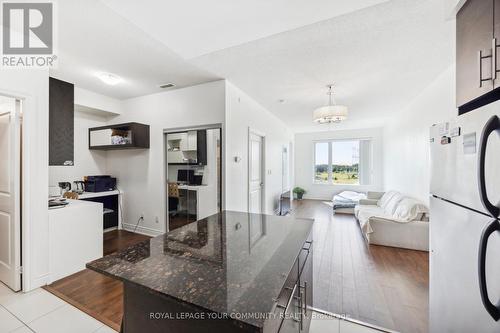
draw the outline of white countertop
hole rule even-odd
[[[114,191],[94,192],[82,192],[84,193],[78,195],[78,198],[81,199],[86,199],[91,198],[108,196],[115,195],[119,195],[124,193],[118,190],[112,190]],[[58,199],[62,197],[60,196],[56,196],[52,197],[49,197],[49,199]]]
[[[96,192],[85,192],[79,195],[79,199],[85,199],[99,197],[109,196],[114,195],[118,195],[122,193],[121,191],[117,190],[112,190],[114,191]]]
[[[87,201],[82,201],[78,200],[66,199],[66,202],[68,202],[68,204],[64,206],[49,208],[49,212],[54,212],[56,211],[68,209],[80,207],[88,207],[93,206],[97,207],[103,204]]]
[[[208,188],[208,185],[178,185],[178,189],[191,190],[195,191],[202,190]]]

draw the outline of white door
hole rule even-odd
[[[289,145],[285,145],[284,147],[283,145],[282,158],[282,192],[286,192],[290,189],[289,180],[290,178],[289,173],[290,167],[289,169],[290,164],[289,160],[290,156],[289,151],[290,147]]]
[[[8,98],[0,96],[0,280],[15,291],[19,291],[21,287],[20,263],[21,221],[20,209],[21,159],[20,102],[12,98]]]
[[[264,213],[263,208],[264,173],[263,170],[263,148],[264,138],[261,136],[251,132],[249,134],[249,213]]]

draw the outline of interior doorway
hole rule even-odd
[[[22,202],[21,198],[22,180],[22,101],[15,98],[0,95],[0,281],[15,291],[21,290],[21,240]]]
[[[222,125],[208,125],[196,127],[169,129],[164,131],[165,161],[166,189],[166,230],[170,231],[199,220],[222,211]]]

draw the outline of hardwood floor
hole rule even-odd
[[[314,235],[314,307],[390,329],[406,333],[419,333],[428,331],[429,256],[427,252],[409,250],[366,244],[355,219],[352,215],[332,214],[332,208],[321,201],[305,200],[294,202],[292,216],[315,218]]]
[[[195,216],[186,214],[179,214],[174,216],[170,215],[169,218],[169,230],[171,231],[181,227],[185,225],[196,221],[196,220]]]
[[[292,215],[302,217],[315,219],[314,234],[314,304],[316,308],[405,333],[420,333],[427,332],[428,324],[428,304],[429,272],[428,253],[366,244],[355,219],[350,215],[332,215],[332,208],[321,201],[305,200],[294,202]],[[118,331],[123,312],[123,283],[89,270],[85,270],[55,282],[46,289]],[[105,239],[104,253],[109,254],[149,238],[144,236],[124,231],[116,231],[106,234]]]
[[[113,230],[104,234],[104,244],[103,251],[105,256],[116,252],[143,241],[150,239],[151,237],[127,231],[123,230]]]
[[[123,311],[123,284],[119,281],[87,269],[57,281],[45,287],[45,289],[93,317],[119,332]],[[124,249],[131,245],[150,239],[150,237],[122,230],[108,231],[104,236],[104,244],[103,253],[107,255]]]

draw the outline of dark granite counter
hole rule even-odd
[[[313,220],[225,211],[135,245],[122,252],[102,258],[88,264],[88,268],[146,289],[148,291],[212,312],[226,314],[257,313],[266,314],[271,312],[296,259],[312,230]],[[266,319],[255,316],[238,319],[247,324],[261,329]]]

